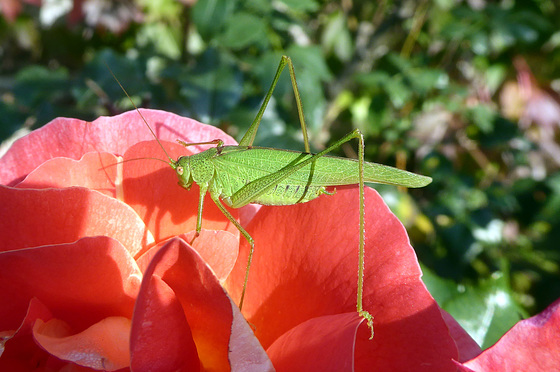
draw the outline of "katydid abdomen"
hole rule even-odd
[[[292,167],[303,161],[310,158],[312,154],[293,151],[254,147],[243,148],[225,146],[211,161],[215,170],[213,182],[215,190],[219,192],[223,200],[233,195],[248,183],[277,172],[287,167]],[[335,186],[350,185],[359,183],[358,169],[359,164],[358,160],[331,156],[321,156],[292,174],[261,195],[251,202],[266,205],[288,205],[310,201],[325,192],[324,186]],[[368,182],[403,185],[407,187],[423,187],[432,180],[428,177],[420,177],[416,174],[402,171],[398,173],[400,179],[395,179],[395,168],[373,163],[364,162],[364,181]],[[196,175],[197,170],[193,167],[191,171]]]

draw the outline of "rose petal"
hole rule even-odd
[[[195,230],[199,198],[199,187],[195,184],[189,191],[178,185],[178,177],[170,166],[154,160],[147,159],[142,161],[125,162],[123,187],[124,193],[124,201],[136,210],[148,227],[154,234],[156,242],[184,233]],[[203,216],[202,227],[208,230],[226,230],[239,237],[238,229],[227,219],[210,198],[206,194],[202,218]],[[139,143],[128,150],[124,156],[124,160],[160,156],[161,149],[156,141]],[[173,143],[163,142],[172,158],[192,154],[182,146]],[[230,213],[237,219],[237,210],[229,209]]]
[[[61,188],[75,186],[79,186],[98,191],[114,198],[116,197],[117,170],[118,160],[114,155],[106,153],[87,153],[78,161],[67,158],[57,158],[51,159],[42,164],[28,175],[22,182],[17,185],[18,188]]]
[[[185,333],[176,325],[184,322],[178,319],[172,320],[158,316],[157,310],[160,306],[179,300],[184,313],[180,315],[173,306],[174,317],[184,319],[188,322],[201,364],[204,369],[222,370],[229,369],[230,350],[240,350],[239,345],[230,345],[231,340],[247,343],[247,337],[235,337],[231,336],[233,319],[232,303],[215,277],[195,250],[180,239],[172,239],[166,243],[157,251],[153,249],[139,258],[139,264],[144,267],[146,260],[150,262],[146,269],[142,289],[133,320],[133,365],[136,349],[143,349],[143,343],[153,342],[141,337],[136,338],[136,334],[142,334],[142,328],[147,325],[153,330],[158,330],[156,337],[166,337],[170,339],[185,337],[175,333]],[[151,277],[159,277],[173,291],[160,291],[164,296],[157,301],[141,301],[148,287],[147,280]],[[247,354],[260,365],[266,355],[256,341],[252,341],[252,354]],[[165,350],[166,359],[170,357],[174,360],[179,360],[184,353],[170,355],[169,350]],[[158,361],[158,354],[150,356]],[[151,309],[145,309],[149,305]]]
[[[233,314],[233,320],[231,330],[231,336],[229,346],[229,358],[232,371],[261,372],[273,371],[275,370],[269,357],[260,344],[247,322],[234,302],[230,300]]]
[[[314,318],[302,323],[285,333],[266,350],[278,371],[310,370],[323,371],[331,370],[336,371],[354,370],[354,343],[358,326],[365,320],[359,316],[357,312],[333,315]]]
[[[78,332],[108,316],[117,316],[132,317],[135,297],[140,285],[140,272],[129,254],[119,242],[107,237],[85,238],[73,243],[39,247],[0,253],[0,298],[11,300],[4,301],[0,307],[0,330],[17,329],[25,316],[30,300],[36,296],[57,318],[63,320]]]
[[[70,327],[65,323],[56,319],[45,322],[37,320],[33,329],[34,336],[37,341],[45,350],[61,359],[73,362],[79,365],[99,370],[114,371],[128,366],[130,358],[129,348],[130,319],[122,317],[107,317],[83,331],[74,335],[67,335]]]
[[[462,364],[456,361],[455,362],[456,368],[456,372],[476,372],[474,371]]]
[[[45,361],[52,357],[35,343],[32,331],[34,323],[38,318],[47,321],[52,318],[52,314],[47,307],[36,298],[31,298],[25,317],[22,321],[17,331],[6,331],[0,332],[2,339],[0,350],[0,370],[5,371],[33,370],[41,363],[45,364]]]
[[[239,213],[239,220],[241,225],[243,226],[247,226],[262,206],[263,205],[252,204],[250,204],[246,206],[238,209]]]
[[[358,188],[340,188],[334,196],[323,196],[308,204],[280,207],[262,207],[246,230],[255,240],[255,251],[243,310],[251,324],[255,324],[257,337],[266,348],[288,330],[309,319],[326,315],[355,311],[357,286],[358,246]],[[452,360],[457,358],[457,351],[436,303],[421,282],[419,265],[404,228],[375,191],[366,188],[366,235],[364,287],[364,307],[374,316],[375,338],[369,342],[369,333],[364,323],[359,329],[356,350],[356,368],[375,370],[418,370],[419,366],[430,366],[430,370],[448,370],[453,367]],[[238,300],[242,287],[248,246],[243,242],[239,259],[227,282],[227,289]]]
[[[82,188],[54,189],[37,190],[33,189],[16,189],[0,185],[0,234],[3,238],[0,247],[1,251],[52,244],[70,243],[86,236],[95,236],[102,235],[112,237],[122,243],[129,251],[133,255],[140,251],[150,240],[144,224],[130,207],[114,199],[94,191]]]
[[[200,370],[200,364],[191,331],[180,303],[171,288],[159,277],[148,273],[144,281],[138,298],[133,320],[134,324],[131,335],[131,367],[135,370],[174,371]]]
[[[557,300],[541,313],[531,318],[520,321],[494,345],[482,352],[479,356],[464,365],[474,371],[550,371],[557,370],[560,365],[560,300]]]
[[[200,360],[204,368],[223,370],[229,368],[229,363],[227,357],[232,318],[231,309],[228,298],[216,279],[196,252],[180,239],[172,239],[162,246],[151,259],[148,255],[143,255],[138,261],[150,259],[150,263],[144,274],[145,281],[152,276],[156,275],[165,281],[168,286],[172,288],[175,295],[182,305],[184,314],[180,314],[187,319],[195,342]],[[147,320],[137,318],[136,313],[143,314],[140,301],[133,320],[133,332]],[[149,319],[150,324],[157,324],[157,328],[164,334],[177,331],[171,328],[158,324],[158,319]],[[140,342],[147,342],[141,338]]]
[[[59,157],[65,157],[78,160],[87,152],[106,152],[121,156],[131,146],[139,142],[153,139],[152,135],[137,112],[133,110],[114,117],[101,117],[92,122],[88,122],[76,119],[58,118],[39,129],[16,141],[5,155],[0,160],[0,184],[13,185],[19,182],[34,169],[49,159]],[[208,141],[219,138],[223,140],[225,144],[236,144],[233,139],[217,128],[202,124],[194,120],[163,111],[140,109],[142,114],[154,130],[160,140],[174,141],[180,139],[186,142],[193,142]],[[162,155],[161,150],[158,156]]]
[[[212,270],[221,283],[228,277],[234,266],[238,256],[239,250],[239,242],[238,238],[229,232],[220,230],[216,231],[212,230],[202,230],[199,236],[192,242],[192,247],[197,251]],[[188,242],[192,240],[195,231],[191,232],[192,233],[179,235],[179,237]]]
[[[193,242],[192,247],[200,254],[204,261],[212,270],[221,283],[232,270],[239,252],[238,239],[228,232],[222,231],[202,230],[199,237]],[[157,244],[149,249],[140,256],[137,262],[141,271],[145,272],[153,257],[163,245],[168,244],[168,240]],[[183,234],[176,236],[190,243],[195,232],[187,234]]]

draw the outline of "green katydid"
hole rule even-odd
[[[364,142],[362,133],[356,129],[319,153],[311,154],[301,101],[296,81],[294,68],[290,58],[283,55],[270,88],[253,122],[237,146],[226,146],[221,139],[206,142],[194,143],[178,142],[184,146],[203,145],[211,144],[216,146],[197,154],[179,157],[176,161],[170,157],[164,147],[160,144],[169,161],[169,165],[175,170],[181,186],[189,190],[193,183],[198,184],[200,191],[195,234],[193,240],[199,235],[202,227],[202,218],[204,195],[209,192],[212,200],[226,217],[231,221],[250,244],[250,248],[239,307],[242,308],[254,249],[254,240],[224,206],[239,208],[251,203],[266,205],[291,205],[310,201],[322,194],[333,194],[325,190],[327,186],[359,184],[359,253],[357,299],[357,311],[365,319],[373,334],[373,318],[362,306],[364,260],[364,182],[382,183],[413,188],[426,186],[431,182],[431,178],[384,165],[364,161]],[[288,66],[304,140],[305,152],[259,147],[252,146],[261,119],[281,74],[286,65]],[[359,140],[358,159],[352,159],[325,155],[352,139]],[[159,140],[141,113],[138,112],[159,144]],[[127,96],[126,91],[115,78]]]

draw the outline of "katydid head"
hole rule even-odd
[[[173,163],[172,167],[175,169],[176,173],[179,178],[179,182],[181,186],[189,190],[193,183],[194,182],[192,177],[190,163],[190,156],[180,156],[177,161]]]

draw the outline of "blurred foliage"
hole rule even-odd
[[[0,23],[0,137],[5,140],[20,128],[34,129],[60,115],[88,119],[120,112],[132,107],[107,69],[108,64],[138,105],[171,111],[219,126],[239,139],[253,121],[283,53],[292,56],[314,151],[320,149],[357,127],[366,135],[366,160],[393,165],[432,176],[435,182],[427,188],[405,192],[393,188],[377,187],[408,229],[425,272],[425,282],[442,307],[456,317],[481,345],[488,346],[520,318],[540,311],[560,296],[560,150],[558,131],[560,123],[560,30],[556,27],[560,14],[559,4],[550,0],[488,2],[484,0],[391,1],[247,0],[179,1],[175,0],[45,2],[41,8],[24,2],[17,8],[5,8]],[[255,142],[262,146],[302,149],[302,137],[288,72],[284,73],[267,110]],[[340,155],[355,156],[355,144],[341,147]]]

